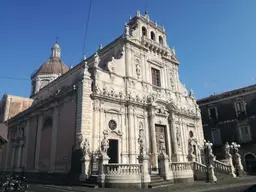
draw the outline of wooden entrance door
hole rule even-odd
[[[118,163],[118,140],[110,139],[109,140],[109,148],[107,153],[109,157],[110,158],[109,163]]]

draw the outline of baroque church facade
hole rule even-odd
[[[80,162],[75,152],[81,150],[85,140],[89,143],[89,149],[92,154],[100,150],[102,140],[105,132],[109,141],[108,155],[110,159],[108,163],[129,164],[137,164],[140,151],[138,140],[142,131],[145,138],[146,153],[150,156],[150,165],[152,170],[156,170],[158,166],[159,143],[160,139],[164,139],[165,147],[170,162],[187,162],[190,154],[200,163],[201,151],[204,140],[200,111],[192,91],[188,92],[179,79],[178,69],[180,64],[176,56],[174,48],[170,49],[167,43],[166,32],[164,28],[151,21],[148,14],[142,15],[138,12],[124,27],[124,33],[105,47],[100,46],[97,52],[74,67],[69,69],[61,60],[61,50],[58,43],[53,44],[51,58],[41,66],[31,77],[32,87],[31,92],[32,106],[7,121],[9,131],[8,136],[9,141],[1,155],[1,170],[7,170],[24,171],[29,173],[61,173],[66,174],[72,172]]]

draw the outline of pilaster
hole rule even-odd
[[[40,151],[41,139],[41,135],[43,123],[43,115],[41,115],[43,114],[39,115],[38,120],[38,127],[37,131],[36,144],[35,159],[35,168],[34,166],[35,171],[38,171],[39,169],[39,163]]]
[[[155,114],[154,109],[152,106],[149,111],[149,127],[151,135],[151,153],[152,169],[157,169],[158,165],[157,150],[156,136],[155,129]]]
[[[94,126],[93,133],[93,143],[92,147],[93,151],[97,150],[98,146],[99,146],[99,142],[98,139],[99,141],[100,126],[99,121],[100,123],[100,101],[98,100],[94,100],[94,109],[93,113],[94,113],[93,121],[94,119],[93,126],[94,124],[93,128]]]
[[[121,148],[122,146],[121,159],[121,163],[125,164],[128,163],[127,148],[127,142],[128,144],[127,139],[128,136],[127,131],[127,127],[125,123],[125,110],[126,110],[124,105],[121,105],[122,109],[121,107],[122,112],[121,119],[121,130],[123,134],[121,140],[122,138],[122,143]]]
[[[30,119],[27,119],[26,123],[25,134],[25,140],[23,153],[22,162],[22,168],[23,166],[26,170],[26,165],[27,157],[28,153],[27,155],[28,149],[29,138],[30,128]]]
[[[50,160],[50,171],[54,171],[55,169],[55,158],[56,152],[57,136],[59,120],[59,108],[57,107],[55,107],[53,111],[53,123],[52,132],[51,143]]]
[[[171,147],[172,143],[170,135],[170,131],[169,122],[167,121],[166,129],[167,139],[167,153],[168,151],[169,160],[171,160],[172,150],[172,145]]]
[[[91,93],[91,85],[92,81],[90,77],[90,73],[88,71],[88,67],[86,62],[84,65],[84,71],[82,75],[82,80],[78,83],[77,92],[77,105],[76,110],[77,108],[76,127],[76,133],[77,135],[82,134],[84,138],[88,138],[90,145],[92,145],[92,116],[93,110],[92,101],[90,97]],[[76,146],[76,150],[77,149],[81,148],[81,146]],[[81,144],[82,143],[76,142],[77,144]]]

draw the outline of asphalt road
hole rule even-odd
[[[163,188],[149,189],[105,189],[101,188],[97,189],[87,188],[74,188],[55,186],[48,186],[34,185],[30,185],[28,190],[26,191],[29,192],[120,192],[118,191],[127,192],[137,192],[141,191],[156,192],[171,192],[169,191],[176,192],[187,192],[185,191],[192,192],[242,192],[246,190],[250,185],[246,184],[242,186],[233,186],[235,187],[230,186],[224,187],[226,186],[216,187],[210,190],[210,187],[204,187],[193,189],[186,188],[186,187],[178,189]]]

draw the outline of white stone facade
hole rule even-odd
[[[130,20],[125,27],[125,31],[123,35],[105,47],[100,49],[91,57],[85,61],[85,75],[89,71],[91,75],[91,79],[84,78],[83,82],[78,87],[79,97],[78,101],[81,102],[78,107],[77,134],[82,134],[84,138],[88,139],[93,152],[99,150],[101,141],[103,138],[103,132],[106,128],[109,132],[108,139],[117,141],[110,143],[110,147],[115,148],[113,154],[108,154],[114,159],[113,163],[132,164],[138,163],[139,145],[137,141],[139,136],[139,132],[142,128],[145,133],[147,150],[151,157],[151,162],[152,168],[157,168],[158,144],[159,137],[163,134],[165,139],[167,153],[173,162],[184,162],[188,161],[189,140],[193,139],[195,147],[193,150],[198,161],[200,161],[200,148],[203,144],[204,139],[201,120],[200,111],[193,96],[193,90],[189,94],[179,80],[178,69],[179,63],[176,57],[175,50],[168,47],[166,40],[166,34],[164,28],[158,26],[150,20],[148,15],[143,16],[138,12],[136,16]],[[153,73],[152,70],[158,70],[156,76],[152,78]],[[90,87],[92,81],[92,94]],[[114,158],[115,154],[118,158]]]

